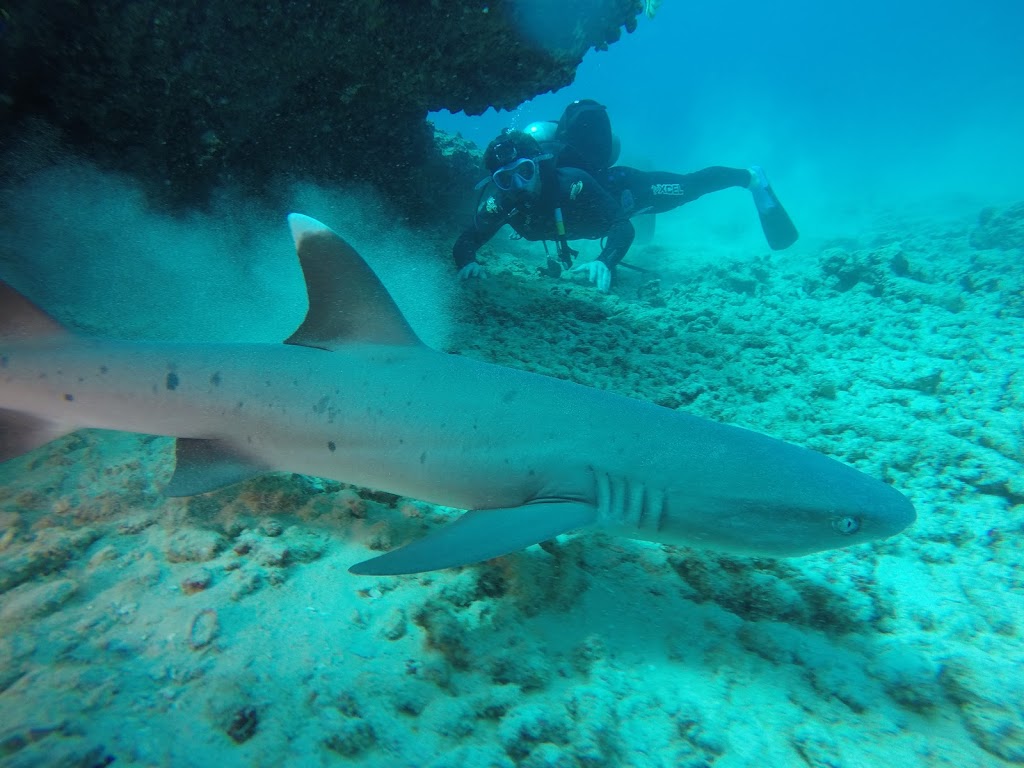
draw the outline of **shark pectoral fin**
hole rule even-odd
[[[592,505],[570,501],[545,501],[532,503],[519,507],[469,511],[455,522],[429,535],[391,552],[357,564],[349,569],[350,573],[361,575],[393,575],[417,573],[472,564],[510,553],[593,523],[596,517],[596,509]]]
[[[172,478],[164,490],[164,495],[171,497],[182,497],[202,494],[218,490],[267,472],[268,468],[253,463],[230,446],[217,440],[185,438],[177,438],[176,443],[176,466]]]
[[[0,462],[4,462],[27,453],[73,430],[67,429],[56,423],[17,411],[0,409]]]

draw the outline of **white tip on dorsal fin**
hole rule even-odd
[[[287,217],[292,236],[297,248],[300,241],[305,234],[314,234],[326,231],[331,232],[329,228],[321,222],[311,217],[298,213],[290,213]]]
[[[328,349],[332,349],[355,342],[395,345],[421,345],[420,341],[380,280],[354,249],[330,228],[313,218],[292,212],[288,219],[305,280],[309,305],[305,320],[285,343]]]

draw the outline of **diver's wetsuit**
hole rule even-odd
[[[623,258],[632,243],[635,233],[629,218],[634,215],[666,212],[709,193],[732,187],[747,187],[752,179],[748,170],[723,167],[711,167],[689,174],[679,174],[655,171],[647,172],[624,166],[614,166],[593,176],[579,168],[565,167],[555,170],[558,187],[557,201],[561,207],[567,240],[608,238],[599,259],[611,269]],[[553,210],[544,195],[517,200],[509,194],[499,192],[486,198],[478,208],[473,225],[463,232],[454,245],[453,256],[458,270],[474,260],[477,250],[507,222],[524,240],[558,240]]]

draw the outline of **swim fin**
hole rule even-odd
[[[752,178],[750,188],[766,240],[772,250],[783,250],[791,246],[799,237],[796,227],[774,193],[762,168],[757,165],[749,169]]]

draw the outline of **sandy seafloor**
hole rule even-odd
[[[165,438],[80,431],[0,468],[0,763],[7,766],[384,766],[578,768],[625,766],[674,768],[936,766],[955,768],[1024,764],[1024,481],[1022,441],[1024,410],[1024,205],[946,218],[881,216],[855,236],[804,242],[784,253],[695,250],[669,237],[635,249],[631,262],[660,269],[660,280],[623,269],[613,295],[534,275],[540,248],[497,238],[482,253],[492,278],[461,289],[453,351],[632,395],[812,447],[895,484],[913,499],[920,517],[912,530],[885,542],[789,560],[752,560],[583,534],[462,570],[407,577],[355,577],[346,567],[441,523],[451,511],[300,476],[274,475],[203,498],[167,500],[159,494],[172,469],[172,444]]]

